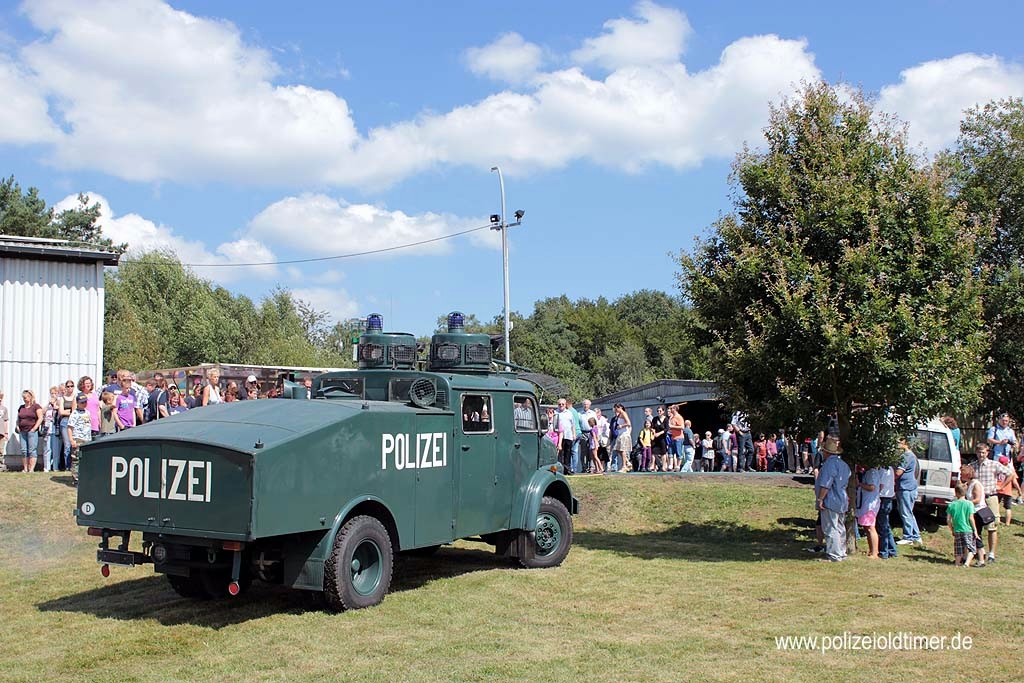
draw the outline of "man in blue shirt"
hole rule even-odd
[[[842,449],[836,436],[826,436],[821,446],[823,461],[815,483],[815,489],[826,546],[826,561],[838,562],[846,558],[846,532],[844,517],[849,505],[849,501],[846,489],[852,472],[849,467],[841,458]]]
[[[917,498],[918,482],[918,460],[905,438],[899,438],[898,443],[899,447],[904,451],[900,461],[895,470],[896,488],[899,511],[902,520],[903,536],[896,545],[921,544],[920,531],[913,510]]]
[[[1016,443],[1016,439],[1014,431],[1010,424],[1010,417],[1004,412],[998,419],[996,424],[989,428],[987,432],[987,442],[991,448],[991,461],[998,462],[999,457],[1003,456],[1012,457],[1012,448]]]

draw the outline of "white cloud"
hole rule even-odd
[[[306,288],[294,288],[290,290],[295,298],[309,304],[318,311],[329,313],[331,323],[339,322],[349,318],[358,317],[361,311],[360,304],[344,289],[333,287],[310,287]]]
[[[359,168],[372,176],[400,175],[411,170],[380,165],[380,160],[394,160],[401,155],[381,153],[382,148],[420,156],[422,166],[433,162],[461,162],[483,167],[497,161],[510,173],[538,167],[560,167],[580,158],[633,171],[655,162],[679,169],[696,165],[709,156],[732,156],[746,140],[759,139],[770,102],[792,91],[802,79],[812,80],[821,76],[804,41],[784,40],[774,35],[740,39],[725,49],[718,64],[692,76],[681,63],[620,68],[600,81],[575,68],[539,75],[534,94],[499,93],[476,105],[457,108],[451,112],[373,132],[373,138],[359,153]]]
[[[252,263],[265,263],[275,261],[276,257],[264,244],[247,237],[219,244],[211,252],[202,241],[187,239],[176,233],[171,227],[156,223],[135,213],[119,216],[115,215],[107,199],[99,194],[88,192],[89,202],[100,204],[100,215],[96,223],[102,228],[103,235],[117,244],[128,243],[128,253],[136,255],[154,251],[170,251],[177,255],[181,262],[189,265],[198,275],[224,283],[234,282],[244,277],[272,278],[277,275],[276,266],[220,267],[229,264]],[[70,195],[54,205],[56,213],[78,206],[77,195]]]
[[[0,144],[24,144],[50,142],[55,142],[60,138],[61,132],[48,116],[47,103],[40,93],[38,87],[33,78],[5,55],[0,54],[0,93],[3,93],[4,102],[0,109]]]
[[[446,235],[485,225],[486,221],[432,213],[412,215],[369,204],[352,204],[321,194],[305,194],[282,199],[268,206],[253,218],[249,226],[251,235],[272,244],[282,244],[322,255],[340,255],[362,253],[432,240],[426,244],[384,252],[385,256],[447,253],[451,248],[451,240],[441,239]]]
[[[288,183],[320,178],[359,139],[345,101],[329,91],[300,86],[274,86],[271,81],[280,71],[267,52],[244,44],[238,30],[230,23],[200,18],[152,0],[125,3],[113,0],[32,0],[24,6],[29,19],[46,35],[21,50],[24,63],[36,76],[47,94],[56,99],[69,134],[54,150],[54,162],[66,168],[96,168],[124,178],[149,181],[165,179],[197,180],[226,178],[255,183]]]
[[[663,7],[647,0],[643,0],[634,7],[638,20],[620,18],[604,22],[605,33],[600,36],[586,39],[582,47],[572,53],[573,62],[582,65],[597,65],[612,70],[624,67],[643,65],[676,63],[684,50],[686,41],[693,31],[684,13],[677,10]]]
[[[951,145],[959,134],[959,124],[965,110],[995,99],[1024,95],[1024,67],[1018,64],[1009,63],[996,56],[985,56],[967,53],[940,60],[930,61],[902,71],[899,83],[882,88],[878,103],[879,109],[895,114],[909,123],[908,130],[911,141],[924,147],[927,152],[934,154]]]
[[[543,51],[539,46],[525,41],[518,33],[511,32],[503,35],[491,44],[481,48],[470,48],[465,51],[464,58],[468,67],[473,73],[516,85],[524,83],[533,78],[542,63]]]
[[[21,49],[21,69],[39,84],[35,96],[54,103],[53,115],[65,132],[51,147],[51,162],[59,167],[96,169],[130,180],[200,182],[208,180],[290,187],[317,185],[378,188],[439,165],[501,165],[510,173],[589,160],[631,171],[654,162],[680,169],[700,162],[708,155],[732,155],[748,137],[757,137],[766,117],[767,102],[790,90],[794,82],[819,75],[805,43],[768,36],[741,39],[726,48],[719,64],[691,75],[679,59],[691,30],[684,13],[646,1],[635,5],[635,17],[610,20],[601,35],[583,41],[572,57],[579,66],[559,71],[539,72],[543,49],[511,33],[492,45],[467,52],[467,65],[478,73],[529,82],[520,92],[504,91],[440,114],[426,114],[358,134],[346,100],[333,92],[301,85],[279,85],[283,73],[267,50],[246,44],[237,28],[228,22],[194,16],[153,0],[124,3],[111,0],[27,0],[26,14],[42,35]],[[612,70],[602,79],[585,73],[589,65]]]

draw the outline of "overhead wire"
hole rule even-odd
[[[245,267],[285,265],[319,262],[371,255],[420,246],[460,236],[482,230],[490,229],[494,226],[487,225],[465,230],[420,241],[365,251],[338,255],[300,259],[245,263],[187,264],[181,264],[182,266],[191,267],[214,268]]]

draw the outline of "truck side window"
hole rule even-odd
[[[492,432],[491,409],[491,401],[490,396],[480,395],[464,394],[462,398],[463,430],[468,433]]]
[[[515,428],[516,432],[535,432],[538,430],[536,405],[532,397],[516,395],[514,398],[514,409],[513,413]]]

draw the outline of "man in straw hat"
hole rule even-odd
[[[840,458],[842,451],[838,437],[831,435],[825,437],[821,449],[823,460],[815,485],[816,498],[826,545],[826,557],[821,560],[837,562],[846,558],[846,530],[843,518],[848,508],[849,502],[846,490],[851,473],[850,467]]]

